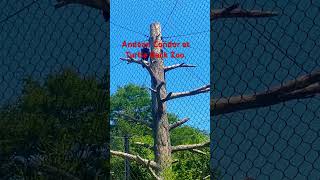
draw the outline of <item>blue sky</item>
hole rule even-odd
[[[120,62],[119,57],[125,57],[125,51],[137,52],[141,50],[139,48],[135,49],[131,48],[128,49],[120,47],[123,41],[131,42],[136,41],[142,42],[148,40],[145,35],[149,35],[149,28],[151,23],[157,21],[161,24],[164,41],[185,42],[190,42],[190,48],[185,48],[163,49],[168,53],[172,50],[178,53],[184,53],[185,59],[177,59],[169,58],[165,59],[165,65],[169,65],[183,62],[196,65],[196,68],[183,68],[166,73],[167,87],[168,92],[177,92],[191,90],[210,83],[210,26],[209,15],[210,1],[179,1],[171,0],[152,1],[148,0],[134,1],[121,1],[111,1],[110,48],[110,53],[111,57],[110,62],[111,94],[113,94],[118,88],[127,84],[132,83],[143,86],[150,87],[150,78],[145,70],[135,64],[127,64],[124,62]],[[177,114],[180,118],[187,117],[191,118],[187,124],[209,132],[210,119],[209,112],[210,109],[209,104],[210,95],[207,93],[191,97],[187,97],[174,100],[168,102],[168,111]]]

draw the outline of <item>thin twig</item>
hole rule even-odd
[[[197,67],[194,65],[186,64],[184,63],[180,63],[182,64],[177,64],[165,67],[164,66],[164,71],[167,72],[174,69],[184,67]]]
[[[205,86],[195,89],[195,90],[183,92],[173,93],[172,92],[167,95],[165,99],[161,100],[163,101],[166,101],[171,100],[177,98],[179,98],[189,96],[196,95],[201,93],[205,93],[210,91],[210,85],[205,85]]]

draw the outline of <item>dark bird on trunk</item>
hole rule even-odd
[[[142,48],[141,51],[141,59],[147,61],[148,61],[150,54],[150,50],[149,49],[145,47],[146,48]],[[146,66],[142,65],[143,68],[146,68],[144,67]]]
[[[150,55],[150,51],[149,48],[145,48],[147,47],[141,49],[141,58],[144,60],[148,61]]]

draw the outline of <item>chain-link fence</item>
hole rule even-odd
[[[319,115],[319,98],[315,95],[318,93],[319,51],[320,24],[319,1],[287,1],[281,0],[261,1],[257,0],[249,1],[218,1],[213,1],[212,7],[216,9],[230,7],[238,2],[241,9],[270,11],[277,13],[278,16],[258,18],[247,18],[243,17],[213,20],[213,30],[211,42],[212,64],[211,79],[215,86],[212,94],[216,108],[212,108],[211,139],[212,144],[211,171],[219,175],[219,179],[242,179],[246,178],[261,179],[319,179],[320,175],[319,157],[320,143],[319,130],[320,126]],[[223,109],[218,103],[226,105]],[[304,75],[303,79],[295,79]]]
[[[127,58],[126,52],[139,53],[141,48],[134,48],[122,47],[123,43],[138,42],[145,43],[149,42],[151,23],[159,22],[162,30],[162,41],[167,43],[172,42],[180,43],[179,47],[173,48],[167,47],[162,50],[169,56],[163,58],[165,66],[183,63],[197,65],[192,68],[179,68],[166,73],[165,77],[167,93],[189,91],[209,84],[209,35],[210,31],[209,10],[209,0],[200,2],[168,0],[166,1],[111,1],[111,14],[110,25],[111,47],[110,51],[111,57],[110,67],[111,99],[112,128],[111,133],[111,150],[124,152],[123,138],[127,132],[131,138],[129,143],[130,154],[140,156],[145,159],[155,160],[153,149],[154,142],[152,130],[144,125],[132,122],[126,123],[131,118],[115,116],[119,111],[128,114],[132,117],[152,122],[151,111],[151,98],[152,90],[151,79],[147,69],[136,63],[127,63],[119,58]],[[167,111],[169,115],[169,123],[173,123],[186,117],[190,118],[186,123],[170,132],[172,146],[198,143],[202,143],[209,140],[209,92],[194,96],[186,97],[167,101]],[[202,149],[203,154],[189,151],[173,153],[173,172],[177,179],[189,179],[202,178],[209,175],[209,147]],[[125,177],[131,179],[153,179],[147,167],[130,160],[131,171],[126,175],[124,158],[112,156],[111,161],[111,171],[114,179],[121,179]],[[184,53],[184,58],[171,58],[171,52]],[[181,47],[183,42],[189,42],[190,48]]]
[[[32,0],[24,1],[0,1],[0,22],[0,94],[1,98],[0,127],[0,179],[76,179],[80,178],[91,179],[99,177],[107,178],[108,171],[107,132],[107,77],[108,37],[109,28],[100,10],[82,5],[52,0],[48,1]]]

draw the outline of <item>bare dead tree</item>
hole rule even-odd
[[[175,93],[171,92],[167,94],[166,88],[165,73],[171,70],[184,67],[184,68],[195,67],[194,65],[188,65],[183,63],[165,67],[162,58],[153,58],[150,63],[144,60],[139,60],[128,57],[129,58],[121,58],[121,60],[141,65],[148,71],[151,78],[151,82],[152,86],[149,88],[152,93],[152,124],[147,123],[147,121],[135,119],[130,117],[126,117],[132,121],[144,124],[153,129],[154,145],[150,145],[141,143],[135,143],[154,149],[155,159],[154,161],[141,158],[140,156],[116,151],[111,151],[112,155],[132,160],[148,168],[155,179],[163,179],[165,170],[170,169],[173,162],[171,154],[175,152],[185,150],[201,153],[204,153],[197,148],[202,148],[207,146],[211,143],[207,142],[201,144],[187,145],[171,146],[170,141],[170,130],[171,130],[183,124],[189,120],[188,118],[183,119],[173,124],[169,125],[166,109],[166,101],[178,98],[209,92],[210,90],[210,84],[191,91]],[[260,93],[248,95],[243,95],[225,98],[220,98],[216,100],[211,100],[211,115],[218,115],[246,109],[262,107],[271,105],[291,100],[311,97],[318,93],[320,89],[318,72],[300,77],[285,84]],[[276,16],[277,12],[256,10],[246,10],[239,7],[239,3],[222,9],[211,10],[210,15],[210,21],[225,18],[259,18]],[[70,4],[80,4],[104,11],[103,12],[107,22],[110,17],[110,0],[58,0],[57,8]],[[150,33],[150,44],[155,41],[161,42],[161,28],[159,23],[152,23]],[[161,53],[161,48],[151,47],[151,51],[155,53]]]
[[[140,65],[147,70],[151,78],[151,85],[150,89],[152,98],[152,126],[146,125],[152,128],[153,132],[154,144],[152,145],[139,142],[136,142],[135,145],[139,145],[154,150],[155,157],[154,161],[138,158],[138,156],[115,151],[111,151],[112,156],[127,157],[132,160],[141,162],[139,164],[146,166],[150,171],[153,176],[157,179],[164,179],[166,172],[171,170],[171,166],[174,161],[171,154],[180,151],[189,151],[202,154],[207,154],[199,150],[201,148],[208,147],[211,142],[206,142],[198,144],[194,144],[173,146],[171,145],[170,136],[170,132],[176,128],[187,122],[190,118],[184,118],[170,125],[168,121],[167,112],[167,107],[166,102],[173,99],[196,95],[202,93],[206,93],[210,91],[210,85],[206,85],[202,87],[189,91],[175,93],[173,92],[167,93],[166,84],[165,73],[175,69],[195,67],[194,65],[185,64],[185,63],[168,66],[166,67],[162,58],[155,57],[151,57],[150,62],[143,60],[144,59],[139,60],[128,57],[129,58],[119,58],[128,63],[134,63]],[[154,47],[154,42],[161,43],[162,39],[161,28],[159,23],[153,23],[150,27],[150,36],[149,43],[151,47],[151,54],[161,54],[162,50],[162,47]]]

